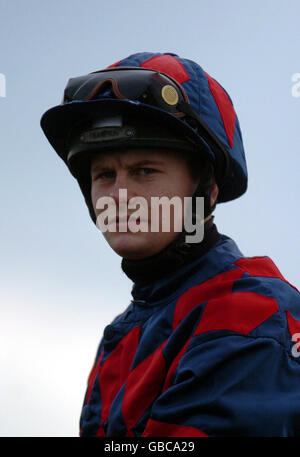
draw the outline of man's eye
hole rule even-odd
[[[145,175],[147,176],[152,174],[156,172],[158,170],[156,170],[152,168],[147,167],[145,168],[146,167],[142,167],[137,169],[137,174]]]
[[[112,171],[108,171],[100,173],[94,175],[93,179],[95,180],[102,179],[110,179],[114,177],[114,172]]]

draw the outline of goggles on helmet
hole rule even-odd
[[[133,101],[137,101],[160,108],[178,117],[184,116],[184,114],[178,110],[178,105],[182,102],[189,103],[188,98],[183,88],[172,78],[160,72],[142,68],[120,67],[117,69],[107,69],[94,72],[87,75],[70,79],[64,93],[63,104],[68,103],[76,100],[87,101],[108,95],[111,91],[114,97],[121,99],[127,99]]]
[[[89,101],[107,97],[128,100],[141,103],[159,108],[181,119],[196,131],[207,143],[211,148],[215,155],[216,161],[218,165],[216,172],[220,181],[226,178],[229,172],[230,158],[227,149],[219,139],[195,111],[190,104],[188,97],[183,88],[175,79],[161,72],[139,67],[117,67],[98,71],[82,76],[69,79],[67,86],[64,92],[62,103],[66,104],[76,101]]]

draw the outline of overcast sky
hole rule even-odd
[[[39,123],[43,112],[60,102],[66,82],[70,78],[103,68],[135,52],[172,52],[196,61],[229,91],[239,117],[248,164],[249,180],[248,192],[236,201],[219,205],[215,212],[215,221],[219,231],[233,238],[245,255],[269,255],[288,281],[300,288],[299,261],[300,96],[300,92],[295,85],[300,72],[299,49],[300,0],[254,0],[250,1],[194,0],[116,0],[109,2],[102,0],[26,0],[0,0],[0,137],[1,157],[0,180],[1,191],[0,338],[0,436],[78,436],[79,417],[87,380],[104,327],[129,304],[132,283],[120,270],[120,258],[112,252],[91,220],[77,184],[44,137]]]

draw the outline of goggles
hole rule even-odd
[[[160,72],[143,68],[121,67],[117,67],[119,68],[102,70],[91,73],[87,75],[70,79],[64,93],[63,104],[78,100],[87,101],[101,98],[109,95],[119,99],[126,99],[140,102],[160,108],[178,117],[182,117],[186,115],[177,108],[182,102],[189,103],[188,98],[183,88],[172,78]]]
[[[112,98],[127,100],[141,103],[159,108],[178,118],[180,118],[202,138],[206,141],[214,153],[216,161],[218,164],[215,171],[219,183],[228,177],[230,166],[230,158],[227,149],[215,134],[194,110],[189,102],[188,97],[183,88],[175,79],[161,72],[138,67],[118,67],[98,71],[82,76],[69,79],[67,86],[64,92],[62,103],[66,104],[76,101],[87,101]]]

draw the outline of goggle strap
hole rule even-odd
[[[88,101],[92,99],[96,96],[100,89],[104,84],[110,83],[112,87],[113,92],[117,98],[121,99],[125,99],[126,97],[121,94],[119,89],[118,84],[116,80],[112,78],[108,78],[104,80],[99,82],[96,86],[94,86],[92,90],[83,100],[84,101]]]

